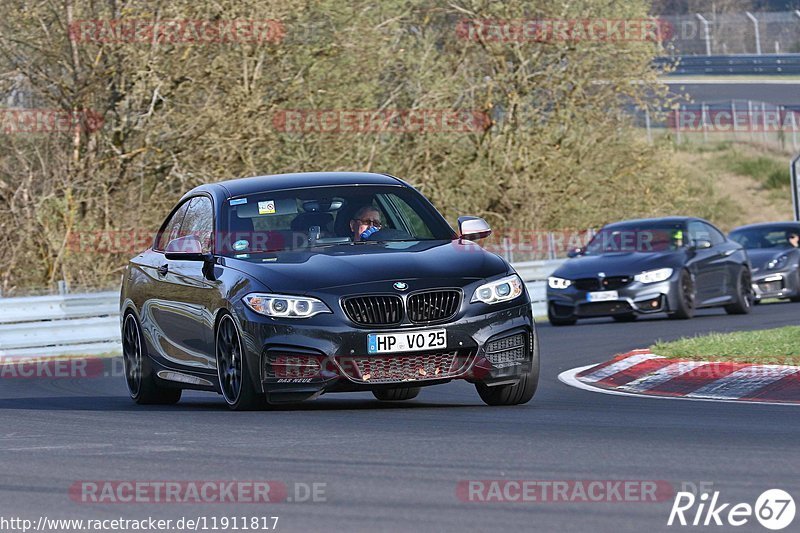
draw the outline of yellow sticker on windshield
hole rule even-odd
[[[258,212],[260,215],[271,214],[275,214],[276,211],[275,206],[275,201],[273,200],[264,201],[258,202]]]

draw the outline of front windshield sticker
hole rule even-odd
[[[274,214],[276,213],[275,204],[275,200],[268,200],[266,201],[262,201],[258,202],[258,211],[259,215]]]
[[[235,251],[241,251],[246,249],[249,245],[249,241],[245,240],[238,240],[232,244],[234,245],[232,246]]]

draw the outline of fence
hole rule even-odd
[[[28,357],[47,357],[72,354],[91,355],[120,352],[119,292],[99,292],[101,293],[4,298],[0,299],[0,358]],[[534,315],[539,316],[546,314],[545,289],[546,278],[563,260],[549,261],[533,261],[515,265],[520,275],[525,281],[532,299]]]
[[[800,10],[780,12],[748,12],[721,14],[709,13],[698,13],[685,15],[659,17],[671,25],[671,36],[664,43],[666,49],[672,56],[706,55],[800,53]]]
[[[670,134],[676,143],[717,143],[723,141],[742,141],[756,143],[786,151],[800,151],[800,103],[793,105],[778,105],[752,100],[730,100],[718,102],[698,102],[690,104],[681,103],[676,109],[661,111],[659,119],[642,110],[631,110],[636,125],[644,129],[651,143],[656,135]]]

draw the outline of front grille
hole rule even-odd
[[[527,359],[526,342],[527,336],[521,333],[489,342],[486,346],[486,358],[494,365],[519,361],[523,361]]]
[[[268,378],[308,378],[316,376],[321,369],[318,358],[300,355],[275,354],[269,353],[264,360],[264,376]]]
[[[573,282],[574,287],[579,290],[586,291],[615,290],[623,287],[627,285],[633,280],[633,276],[611,276],[613,277],[597,278],[584,278],[578,279]]]
[[[452,289],[450,290],[438,290],[415,293],[409,296],[407,303],[407,312],[409,320],[414,323],[430,323],[434,322],[445,321],[451,318],[458,312],[461,301],[461,291]]]
[[[396,355],[337,357],[336,360],[345,376],[353,381],[361,383],[388,383],[445,379],[452,378],[461,374],[468,368],[470,357],[469,353],[464,351],[452,351],[448,352],[425,354],[413,353],[406,355]]]
[[[631,307],[627,302],[621,301],[611,301],[609,302],[594,302],[581,304],[578,308],[578,315],[582,317],[605,316],[633,311]]]
[[[342,302],[342,306],[344,311],[349,319],[358,325],[373,326],[382,326],[399,324],[403,318],[403,310],[402,299],[396,295],[377,295],[375,296],[361,296],[345,298]]]

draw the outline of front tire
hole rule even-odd
[[[668,314],[668,317],[672,319],[689,319],[693,317],[695,310],[696,291],[694,285],[691,275],[686,269],[681,271],[678,283],[678,293],[676,296],[677,304],[676,309]]]
[[[754,297],[752,286],[752,280],[750,272],[747,267],[743,267],[737,279],[737,286],[736,299],[733,303],[729,304],[724,307],[725,311],[729,314],[736,315],[749,314],[752,308]]]
[[[231,314],[225,313],[220,319],[217,327],[215,344],[217,368],[220,390],[229,408],[236,411],[257,410],[267,406],[266,395],[255,389],[252,381],[249,367],[246,360],[240,333]]]
[[[476,383],[476,389],[481,399],[488,405],[493,406],[516,405],[524,404],[530,401],[533,397],[538,387],[539,373],[539,342],[534,332],[533,351],[530,370],[524,374],[516,384],[495,386],[491,387],[481,383]]]
[[[377,390],[372,391],[375,398],[381,401],[400,401],[409,400],[417,397],[420,391],[420,387],[411,387],[409,388],[400,388]]]
[[[171,405],[176,403],[181,399],[182,390],[178,388],[169,388],[161,386],[156,380],[149,357],[145,351],[140,325],[134,314],[130,312],[125,315],[122,332],[123,356],[123,361],[126,383],[130,396],[139,405]]]

